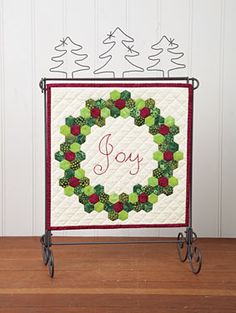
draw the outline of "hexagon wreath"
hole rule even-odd
[[[114,221],[118,219],[122,221],[128,219],[128,214],[131,210],[138,212],[142,210],[149,213],[153,208],[153,204],[158,201],[158,196],[162,194],[168,196],[172,194],[174,188],[178,183],[178,179],[173,176],[173,172],[178,166],[178,162],[183,159],[183,154],[179,149],[178,144],[174,141],[174,137],[179,131],[179,127],[175,125],[175,121],[173,117],[169,116],[165,118],[160,115],[160,111],[155,105],[155,100],[151,98],[145,100],[140,98],[135,100],[131,98],[131,93],[126,90],[120,92],[115,90],[110,93],[110,97],[108,100],[100,99],[96,100],[88,99],[84,108],[81,109],[79,117],[68,116],[65,120],[65,125],[61,126],[60,130],[61,134],[65,136],[65,142],[60,145],[60,151],[55,153],[55,159],[60,162],[60,167],[64,172],[64,176],[59,179],[59,185],[64,188],[64,195],[69,196],[76,195],[84,206],[84,210],[88,213],[94,211],[98,212],[107,211],[109,220]],[[144,125],[149,128],[149,133],[153,136],[153,140],[157,145],[157,150],[153,155],[153,159],[157,161],[157,166],[153,171],[152,175],[148,178],[147,185],[143,185],[138,184],[133,186],[133,192],[130,194],[123,193],[119,194],[107,194],[103,185],[90,186],[90,179],[86,176],[85,171],[81,166],[81,162],[87,157],[81,148],[94,125],[101,127],[105,126],[107,118],[119,118],[117,117],[126,118],[131,117],[134,121],[134,125],[140,127]]]

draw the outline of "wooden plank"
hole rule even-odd
[[[54,73],[50,73],[49,69],[52,65],[51,57],[54,55],[54,48],[65,35],[64,17],[63,8],[63,0],[50,0],[52,1],[43,0],[41,1],[35,1],[34,12],[34,48],[35,60],[34,69],[35,73],[34,80],[34,89],[35,101],[34,105],[35,109],[35,129],[34,164],[35,164],[34,171],[35,201],[34,228],[35,230],[34,235],[42,235],[45,228],[45,202],[44,197],[45,193],[44,184],[44,160],[45,162],[44,153],[44,99],[38,84],[42,77],[61,77]]]
[[[32,188],[33,184],[32,177],[32,113],[32,75],[31,44],[30,40],[31,36],[30,0],[24,0],[19,2],[11,1],[4,1],[4,14],[3,18],[4,36],[4,69],[5,75],[4,79],[5,107],[5,144],[4,148],[5,162],[5,206],[5,235],[27,235],[32,234]]]
[[[161,33],[173,36],[184,52],[190,73],[199,78],[201,85],[196,92],[195,130],[194,185],[194,226],[199,235],[214,236],[220,234],[221,217],[222,219],[222,235],[227,236],[235,236],[234,217],[234,210],[232,198],[235,173],[230,164],[236,153],[232,142],[235,142],[234,121],[235,113],[232,94],[235,44],[232,39],[235,22],[232,15],[235,10],[234,0],[225,1],[225,28],[223,65],[224,65],[223,91],[219,92],[221,66],[220,53],[222,11],[221,0],[175,2],[171,1],[152,1],[147,4],[135,1],[86,1],[83,5],[78,1],[51,0],[33,1],[25,0],[19,3],[12,0],[6,1],[1,0],[2,14],[1,40],[4,40],[1,51],[4,56],[4,81],[0,82],[1,96],[5,93],[6,99],[4,116],[6,128],[5,138],[6,176],[2,176],[5,183],[6,199],[5,214],[6,222],[1,222],[2,216],[0,208],[0,234],[3,233],[3,225],[6,229],[6,234],[41,234],[44,229],[44,202],[43,167],[44,161],[43,148],[43,99],[38,86],[39,79],[43,76],[50,76],[51,57],[55,46],[62,37],[70,33],[89,48],[90,62],[98,66],[98,56],[107,50],[102,42],[109,31],[119,26],[135,38],[135,47],[144,53],[139,57],[143,64],[148,52],[146,48],[150,40]],[[223,143],[220,143],[221,134],[218,128],[220,117],[220,92],[223,94]],[[222,213],[220,207],[220,174],[219,144],[222,144]],[[135,230],[114,230],[111,235],[133,235],[138,234]],[[87,235],[106,235],[107,232],[97,231],[82,232]],[[176,230],[162,230],[161,235],[176,235]],[[17,176],[23,178],[24,183],[19,184],[19,179],[14,177],[17,169]],[[204,219],[206,212],[212,218]],[[21,153],[14,157],[15,149]],[[153,229],[152,236],[159,232]],[[146,22],[140,22],[142,15]],[[141,235],[148,235],[145,229]],[[211,181],[206,180],[206,172]],[[175,72],[179,74],[186,74],[181,71]],[[205,118],[210,116],[210,122]],[[13,138],[16,146],[12,145]]]
[[[117,296],[109,296],[105,295],[97,297],[96,296],[92,297],[89,295],[80,296],[76,295],[68,296],[55,296],[40,295],[36,296],[32,296],[27,300],[27,296],[14,296],[15,301],[13,305],[10,296],[3,302],[3,306],[10,302],[12,308],[22,307],[23,306],[28,308],[35,303],[46,310],[55,309],[54,304],[55,302],[60,307],[66,308],[75,306],[79,309],[81,307],[87,308],[87,312],[99,308],[99,312],[105,312],[100,310],[106,308],[106,312],[113,312],[113,309],[126,310],[123,312],[129,312],[134,309],[142,309],[142,312],[153,312],[158,306],[158,312],[181,312],[181,309],[185,308],[185,312],[193,312],[191,311],[207,313],[213,308],[214,312],[221,313],[221,312],[234,313],[235,303],[235,298],[231,297],[221,297],[219,302],[219,297],[211,297],[207,298],[203,296],[199,297],[195,296],[162,296],[158,296],[154,295],[150,296],[132,296],[127,295]]]
[[[134,63],[143,68],[145,72],[137,72],[135,76],[137,77],[140,76],[158,76],[157,72],[153,72],[147,71],[147,67],[151,64],[148,58],[154,51],[150,47],[160,39],[160,11],[159,13],[160,5],[160,1],[155,0],[151,0],[147,3],[140,1],[131,0],[127,2],[127,17],[126,15],[127,33],[135,39],[132,45],[134,45],[134,49],[141,54],[133,59]],[[127,76],[134,76],[132,73]]]
[[[51,295],[31,295],[31,297],[26,296],[19,296],[15,295],[12,303],[12,296],[0,296],[1,304],[3,306],[7,306],[9,303],[12,308],[23,307],[31,307],[35,304],[45,309],[49,308],[50,309],[55,308],[55,303],[60,307],[65,309],[69,306],[83,307],[87,307],[88,310],[98,308],[107,308],[112,312],[113,308],[122,310],[125,303],[125,309],[133,310],[131,308],[142,308],[144,312],[150,312],[158,307],[163,312],[174,312],[178,312],[185,307],[185,312],[208,312],[214,308],[214,312],[235,312],[234,310],[236,301],[234,297],[220,297],[220,302],[218,297],[192,296],[169,296],[171,295],[158,296],[154,295],[148,296],[133,295],[101,295],[97,296],[85,295],[73,295],[65,296],[59,295],[55,296]]]
[[[195,95],[194,128],[193,167],[193,224],[198,235],[203,236],[219,236],[219,219],[218,212],[220,187],[219,184],[220,177],[219,166],[219,111],[220,107],[219,96],[220,62],[219,52],[220,50],[220,35],[221,31],[220,27],[221,13],[221,0],[216,1],[212,0],[206,1],[201,0],[193,2],[193,13],[192,58],[192,75],[200,80],[200,87],[196,90]]]
[[[224,37],[222,43],[223,47],[222,54],[224,69],[223,68],[222,87],[222,122],[223,126],[222,133],[222,204],[222,235],[225,237],[236,237],[236,229],[235,225],[236,215],[235,205],[233,200],[236,171],[235,167],[232,166],[232,162],[236,157],[236,149],[235,145],[236,139],[235,125],[236,111],[234,103],[234,91],[235,79],[234,75],[236,68],[235,54],[236,48],[236,43],[232,38],[235,34],[236,23],[233,12],[236,10],[236,1],[231,0],[225,1],[224,18]]]
[[[109,58],[105,59],[99,59],[99,56],[108,51],[112,46],[112,44],[104,44],[103,42],[108,36],[108,34],[113,33],[118,26],[123,32],[127,33],[126,12],[126,1],[124,0],[119,1],[113,0],[105,0],[103,1],[96,1],[95,18],[95,22],[96,32],[95,36],[96,40],[96,48],[94,52],[95,62],[95,69],[97,70],[106,64],[106,63]],[[108,62],[108,66],[104,67],[101,71],[106,71],[111,70],[116,72],[116,76],[121,78],[124,67],[124,59],[122,53],[126,54],[127,50],[122,44],[119,44],[114,46],[108,54],[108,55],[112,54],[112,59]],[[100,74],[96,74],[96,77],[113,77],[112,73],[102,73]],[[116,54],[117,50],[116,51],[117,47],[122,47],[121,51],[119,55]],[[116,36],[115,41],[122,34],[118,31],[115,35]],[[120,42],[120,40],[117,41]]]
[[[189,61],[190,47],[191,25],[192,12],[190,6],[192,1],[185,0],[180,2],[176,1],[168,0],[166,1],[162,1],[160,6],[161,10],[161,14],[160,18],[161,22],[160,27],[160,35],[163,36],[165,35],[168,39],[174,39],[174,43],[178,44],[180,46],[173,52],[183,52],[184,56],[180,58],[177,62],[186,65],[186,68],[176,70],[170,72],[170,76],[187,76],[187,73],[189,73],[189,67],[191,66],[191,62]]]
[[[4,177],[5,179],[4,170],[4,133],[5,126],[4,119],[4,106],[5,108],[4,99],[4,64],[3,43],[3,0],[0,0],[0,47],[1,45],[0,54],[0,122],[0,175],[0,191],[1,189],[0,196],[0,235],[3,235],[4,231],[4,200],[5,196],[4,185]]]
[[[83,2],[75,0],[65,1],[66,9],[66,31],[67,35],[71,37],[74,42],[81,45],[83,48],[80,53],[86,53],[88,56],[83,62],[82,64],[90,67],[90,70],[81,71],[76,74],[76,77],[93,77],[95,57],[94,53],[96,45],[96,37],[95,39],[96,29],[95,22],[96,18],[95,9],[96,5],[94,0],[91,0]],[[80,14],[77,13],[80,12]]]
[[[110,295],[111,293],[110,288],[18,288],[14,289],[4,288],[0,290],[0,295],[7,295],[10,293],[17,295],[28,295],[26,294],[35,295],[45,294],[50,295],[72,295],[70,294],[77,295]],[[178,296],[188,295],[191,296],[211,296],[232,297],[236,296],[236,291],[226,290],[222,289],[214,291],[210,291],[205,289],[192,290],[179,288],[177,289],[171,289],[171,293],[172,293]],[[117,295],[170,295],[170,289],[150,288],[141,288],[137,289],[133,288],[117,288],[113,290],[112,294]]]

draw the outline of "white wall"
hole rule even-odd
[[[98,55],[105,51],[102,41],[110,31],[119,26],[131,36],[135,38],[135,49],[140,51],[139,64],[146,67],[147,56],[152,53],[150,46],[159,40],[162,35],[175,38],[185,56],[186,68],[175,73],[180,76],[194,76],[200,80],[201,85],[195,94],[194,147],[193,216],[194,227],[199,236],[209,236],[236,237],[236,208],[234,204],[234,198],[236,175],[236,133],[235,128],[236,108],[234,96],[235,81],[233,75],[236,70],[235,56],[236,52],[235,34],[236,22],[234,15],[236,11],[236,0],[230,0],[108,0],[0,0],[0,178],[0,235],[40,235],[44,229],[44,176],[43,163],[44,159],[43,148],[43,97],[38,87],[38,82],[42,76],[48,77],[53,75],[48,70],[52,65],[50,58],[54,54],[53,49],[63,37],[70,35],[74,41],[82,44],[89,56],[88,61],[91,69],[85,76],[93,76],[92,70],[99,64]],[[178,230],[162,230],[158,229],[132,230],[110,230],[104,234],[123,235],[169,235],[176,234]],[[72,232],[72,234],[101,235],[104,231]],[[150,76],[154,73],[143,72],[142,76]]]

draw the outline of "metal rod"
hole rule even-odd
[[[56,81],[87,81],[85,80],[94,81],[122,81],[139,80],[185,80],[187,81],[195,78],[183,77],[139,77],[115,78],[94,78],[90,77],[90,78],[50,78],[44,78],[44,80],[51,81],[55,80]]]
[[[44,93],[44,145],[45,149],[44,154],[44,171],[45,175],[44,179],[45,185],[44,187],[45,191],[45,230],[45,235],[46,237],[47,229],[47,166],[46,168],[47,162],[47,122],[47,100],[46,85],[46,81],[45,79],[41,79],[40,84],[41,91]]]
[[[131,78],[133,77],[121,78],[90,78],[92,77],[89,78],[43,78],[42,81],[43,79],[46,84],[46,81],[96,81],[122,81],[186,81],[188,84],[190,80],[191,81],[194,89],[197,89],[199,85],[199,81],[195,78],[183,77],[137,77]],[[196,86],[194,86],[194,83],[196,83]]]
[[[194,114],[194,84],[193,86],[192,103],[191,122],[192,120],[191,131],[191,135],[190,156],[190,189],[189,194],[190,192],[189,207],[189,224],[188,226],[192,228],[192,199],[193,191],[192,193],[193,187],[192,188],[193,176],[193,140],[193,132],[194,120],[193,122]],[[197,88],[199,86],[199,82],[198,81],[198,85]]]
[[[176,240],[156,240],[154,241],[128,241],[106,242],[62,242],[52,243],[53,246],[61,246],[84,245],[110,245],[108,244],[114,245],[133,244],[146,244],[163,243],[178,243],[178,241]]]

